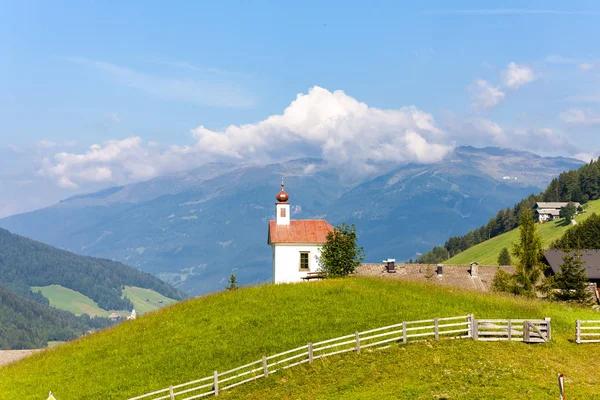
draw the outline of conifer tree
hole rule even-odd
[[[519,227],[520,241],[513,245],[513,254],[517,257],[518,261],[516,268],[515,278],[517,285],[515,288],[516,294],[524,294],[530,296],[534,296],[537,282],[542,271],[542,242],[531,212],[529,209],[525,209],[522,214]]]
[[[498,265],[503,266],[507,266],[512,264],[512,261],[508,250],[505,246],[501,251],[498,258]]]
[[[565,254],[563,258],[563,262],[560,266],[560,270],[556,275],[554,280],[556,288],[561,291],[555,295],[557,299],[565,301],[572,301],[587,304],[590,300],[590,292],[587,290],[588,284],[587,285],[588,278],[585,266],[585,262],[581,258],[581,251],[579,247],[573,252],[568,245],[568,237],[563,250]]]
[[[237,288],[237,280],[235,274],[231,274],[231,275],[228,281],[228,285],[226,289],[230,291],[238,289]]]

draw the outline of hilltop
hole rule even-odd
[[[223,398],[361,398],[384,399],[402,396],[416,398],[556,398],[556,374],[563,373],[568,377],[569,393],[574,398],[597,399],[600,388],[592,348],[573,343],[575,319],[596,319],[598,314],[588,309],[502,295],[468,291],[411,282],[361,278],[349,278],[305,284],[266,285],[219,293],[185,301],[114,327],[50,349],[0,369],[0,392],[8,398],[33,399],[44,398],[50,389],[57,398],[122,399],[210,375],[216,370],[223,371],[272,354],[313,342],[404,321],[473,313],[480,318],[552,318],[553,340],[548,344],[530,345],[519,343],[488,343],[469,340],[429,342],[404,346],[393,346],[386,350],[332,357],[221,393]]]
[[[498,265],[498,256],[501,250],[505,247],[511,250],[512,244],[518,242],[519,238],[518,227],[508,232],[478,244],[456,255],[444,263],[451,264],[467,265],[471,262],[475,261],[482,265]],[[543,246],[547,249],[556,240],[561,238],[572,225],[565,223],[564,219],[559,219],[538,225],[538,230],[541,236]],[[588,207],[584,213],[575,216],[575,221],[579,223],[585,220],[594,213],[600,213],[600,200],[595,200],[587,203]]]
[[[14,232],[79,254],[117,260],[151,273],[193,295],[221,290],[232,272],[242,284],[262,282],[269,279],[271,255],[266,242],[266,222],[274,216],[273,202],[283,175],[291,197],[293,218],[299,219],[324,218],[334,225],[344,222],[356,224],[360,244],[367,250],[367,261],[377,262],[385,258],[407,259],[427,250],[451,235],[461,234],[486,222],[492,214],[534,192],[538,192],[563,171],[579,167],[582,163],[575,159],[540,157],[532,153],[496,148],[458,147],[439,163],[393,165],[365,176],[341,170],[319,158],[308,158],[278,163],[242,165],[215,163],[185,172],[69,198],[51,207],[0,220],[0,225]]]

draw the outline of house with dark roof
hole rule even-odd
[[[534,208],[535,215],[538,222],[545,222],[551,220],[558,219],[560,216],[560,210],[570,204],[569,202],[537,202]],[[572,203],[576,208],[580,208],[580,203],[572,202]]]
[[[276,196],[276,219],[269,221],[268,234],[268,243],[272,248],[273,282],[278,283],[300,282],[310,274],[319,271],[319,260],[322,246],[327,242],[327,234],[335,229],[325,220],[291,220],[289,196],[284,190],[284,185],[282,180],[281,190]]]
[[[587,272],[589,282],[593,283],[600,284],[600,250],[582,250],[582,259],[585,263],[585,267]],[[548,263],[549,268],[548,272],[553,275],[554,275],[560,271],[560,265],[563,264],[563,259],[565,255],[565,251],[551,249],[546,251],[544,255],[547,265]]]

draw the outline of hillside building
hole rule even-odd
[[[268,243],[272,248],[273,283],[288,283],[302,281],[308,274],[319,270],[319,260],[322,246],[327,242],[327,234],[334,229],[326,220],[295,220],[291,219],[289,196],[284,189],[284,184],[282,179],[281,190],[276,197],[276,219],[269,221],[268,234]]]
[[[581,250],[581,259],[584,263],[590,286],[590,290],[593,294],[596,302],[600,304],[600,294],[599,290],[600,286],[600,250]],[[550,249],[545,252],[544,257],[548,268],[545,272],[545,275],[555,275],[560,271],[560,267],[563,263],[565,252],[560,250]]]
[[[589,281],[591,283],[600,284],[600,250],[585,250],[581,250],[581,259],[584,263]],[[562,265],[565,252],[560,250],[551,249],[544,252],[544,257],[549,268],[548,273],[554,275],[560,271],[560,265]]]
[[[559,219],[561,209],[567,206],[570,202],[537,202],[534,208],[536,218],[538,222],[545,222],[550,220]],[[580,203],[575,202],[571,203],[577,208],[580,208]]]

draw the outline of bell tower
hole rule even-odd
[[[276,205],[276,225],[290,225],[290,209],[289,196],[284,190],[284,183],[282,177],[281,190],[276,197],[277,202]]]

